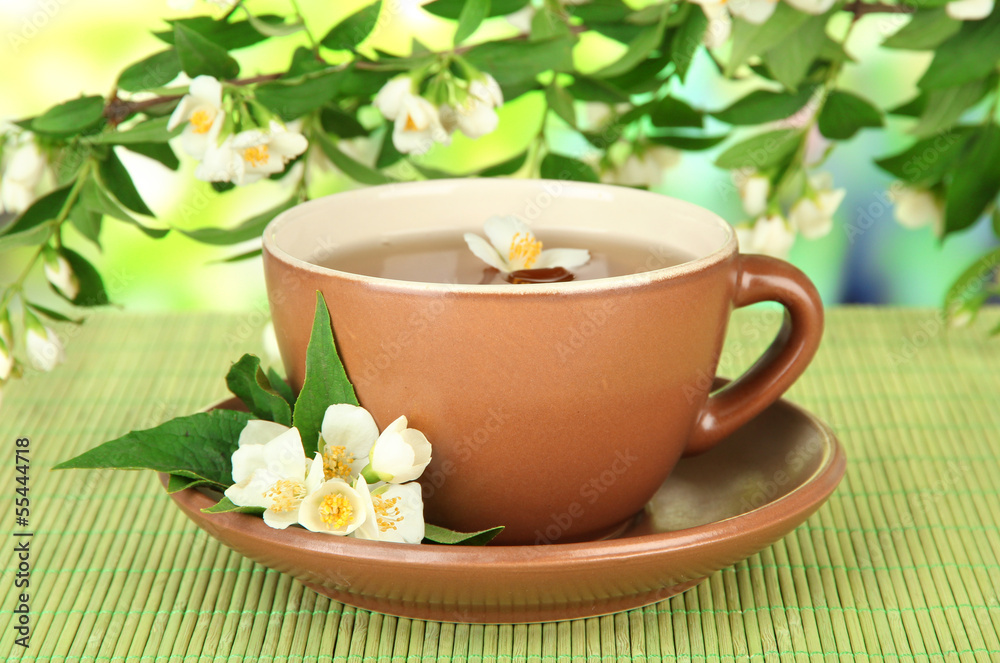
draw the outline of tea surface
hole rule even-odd
[[[481,284],[486,283],[507,284],[503,274],[488,266],[469,251],[460,231],[448,231],[354,245],[338,251],[317,264],[326,267],[355,274],[399,280],[435,283]],[[592,258],[585,265],[571,269],[575,281],[618,276],[668,267],[691,260],[695,257],[667,244],[648,244],[626,239],[615,239],[599,234],[561,230],[548,232],[542,230],[536,235],[545,248],[580,248],[589,250]],[[483,232],[472,229],[477,235]]]

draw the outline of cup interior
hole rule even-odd
[[[666,268],[683,272],[735,250],[735,234],[731,226],[715,213],[684,201],[645,191],[606,185],[552,180],[464,179],[423,181],[380,186],[335,194],[300,205],[279,215],[264,231],[264,247],[273,255],[311,271],[339,272],[319,265],[332,255],[375,242],[399,242],[437,234],[474,232],[482,235],[482,225],[490,216],[515,216],[525,221],[540,238],[548,231],[571,231],[597,243],[606,238],[647,246],[654,257],[658,248],[674,249],[692,257],[686,262]],[[651,259],[649,272],[661,268]]]

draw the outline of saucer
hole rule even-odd
[[[238,513],[206,514],[199,511],[215,500],[194,488],[170,495],[189,518],[223,544],[260,564],[293,576],[312,589],[347,605],[403,617],[448,622],[526,623],[591,617],[636,608],[661,600],[692,587],[711,574],[767,547],[800,525],[829,497],[845,472],[845,452],[828,426],[805,410],[782,399],[706,454],[682,460],[644,511],[616,538],[591,542],[547,545],[470,547],[380,542],[320,534],[297,528],[273,530],[258,516]],[[214,407],[237,408],[232,399]]]

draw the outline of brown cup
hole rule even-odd
[[[429,181],[373,187],[317,199],[284,212],[264,230],[264,273],[277,340],[292,388],[301,388],[316,291],[324,293],[339,351],[362,405],[371,412],[381,429],[402,414],[433,443],[433,460],[422,477],[427,521],[461,531],[507,526],[498,542],[509,544],[568,542],[604,536],[629,520],[657,490],[681,456],[704,452],[774,402],[803,371],[818,347],[823,327],[823,307],[814,286],[801,272],[784,261],[739,253],[733,229],[717,215],[689,203],[645,191],[603,185],[554,181],[485,179]],[[527,221],[544,241],[545,230],[568,229],[648,244],[647,271],[624,276],[556,284],[472,285],[400,281],[357,275],[317,266],[329,254],[356,244],[427,233],[481,231],[481,223],[493,215],[515,215]],[[771,346],[747,372],[717,393],[710,393],[731,309],[770,300],[786,308],[785,322]],[[696,257],[679,265],[663,267],[663,247],[678,248]]]

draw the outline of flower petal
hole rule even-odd
[[[584,249],[555,248],[541,251],[533,267],[537,269],[556,267],[561,267],[570,269],[584,265],[590,260],[590,252]]]
[[[956,0],[945,5],[948,16],[957,20],[980,20],[985,18],[992,13],[994,6],[994,0]]]
[[[241,432],[238,442],[238,446],[241,447],[248,445],[262,445],[267,443],[289,430],[289,427],[283,425],[275,422],[263,420],[249,420]]]
[[[484,231],[490,242],[505,260],[510,251],[515,235],[528,233],[533,235],[529,227],[522,221],[514,216],[492,216],[483,225]]]
[[[396,477],[411,473],[415,461],[415,450],[406,441],[400,433],[390,432],[384,432],[373,447],[371,452],[370,459],[372,468],[383,481],[401,483],[405,481]],[[413,479],[404,479],[408,481]]]
[[[311,531],[343,536],[349,534],[365,523],[367,517],[366,506],[361,495],[343,480],[331,479],[322,484],[319,488],[305,497],[299,507],[298,520],[301,525]],[[327,497],[332,498],[327,505]]]
[[[496,249],[488,242],[481,237],[472,233],[465,233],[464,238],[469,249],[474,255],[489,265],[505,273],[510,271],[508,266]]]
[[[333,404],[326,409],[321,427],[321,433],[324,445],[324,449],[335,446],[342,446],[348,454],[352,454],[362,465],[379,436],[378,428],[371,414],[364,408],[348,404]]]
[[[380,540],[414,544],[419,543],[423,540],[425,527],[421,489],[420,484],[414,482],[401,485],[391,485],[382,493],[383,497],[388,499],[399,498],[395,505],[401,518],[395,522],[395,528],[388,529],[379,535]]]

